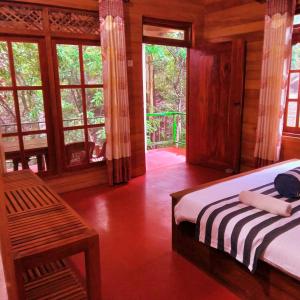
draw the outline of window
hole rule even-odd
[[[165,27],[149,25],[145,24],[143,27],[143,35],[146,37],[162,38],[167,39],[184,40],[185,36],[185,31],[183,30],[176,29]]]
[[[46,171],[47,166],[46,161],[48,158],[48,135],[46,121],[45,105],[46,87],[44,81],[44,76],[40,52],[41,53],[42,41],[33,39],[24,39],[7,38],[0,41],[0,123],[6,160],[6,166],[8,171],[17,170],[19,167],[26,168],[30,167],[33,171]]]
[[[103,160],[103,156],[101,152],[105,140],[104,119],[103,95],[101,47],[91,43],[56,42],[55,47],[57,62],[57,81],[59,93],[60,105],[60,118],[61,122],[60,129],[63,141],[65,160],[65,168],[72,168]]]
[[[292,50],[292,54],[291,65],[289,75],[288,87],[286,104],[285,113],[284,132],[288,134],[300,134],[300,95],[299,91],[300,71],[300,38],[299,29],[300,19],[300,15],[296,15],[294,19],[294,29]]]
[[[143,42],[151,44],[160,44],[173,46],[190,47],[192,43],[191,38],[191,27],[192,29],[191,23],[156,19],[153,18],[143,17]]]
[[[29,168],[44,175],[60,175],[66,170],[80,169],[95,164],[101,164],[104,159],[105,139],[103,102],[102,67],[100,40],[99,17],[97,12],[73,9],[68,9],[36,5],[0,2],[0,11],[6,12],[1,15],[0,28],[0,128],[4,135],[4,147],[8,171]]]

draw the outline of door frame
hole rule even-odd
[[[188,139],[187,139],[189,128],[188,120],[189,94],[189,77],[190,69],[189,71],[190,59],[190,49],[192,45],[193,24],[191,22],[177,21],[164,19],[160,19],[144,16],[143,15],[142,22],[142,55],[144,55],[144,49],[143,51],[144,44],[148,44],[166,46],[185,48],[187,52],[186,65],[186,112],[186,154],[185,158],[187,162]],[[185,33],[184,40],[180,40],[164,38],[144,36],[143,33],[143,25],[150,25],[159,27],[163,27],[175,29],[184,30]],[[145,154],[147,150],[147,145],[146,134],[145,134],[144,138],[145,142]],[[144,107],[144,123],[146,120],[146,107]],[[146,122],[144,125],[145,133],[146,133]],[[144,82],[143,84],[143,90],[144,88]],[[144,96],[144,90],[143,92],[143,98]],[[141,79],[144,80],[144,78]]]

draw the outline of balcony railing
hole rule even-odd
[[[146,114],[147,118],[147,144],[149,149],[170,146],[185,146],[186,124],[186,113],[181,112],[177,112],[169,111],[171,112],[149,113]],[[22,123],[22,127],[26,127],[26,130],[43,130],[46,128],[44,122],[40,122],[30,122]],[[18,125],[14,123],[9,124],[1,124],[2,129],[2,133],[12,133],[16,131],[15,127]],[[88,118],[88,123],[91,124],[104,123],[104,116],[99,116],[101,117]],[[65,126],[76,126],[81,119],[71,119],[63,120]]]
[[[185,146],[186,124],[186,113],[180,112],[174,112],[149,113],[146,114],[147,120],[147,143],[148,149],[158,148],[162,147],[171,146]]]
[[[35,121],[33,122],[22,122],[22,127],[23,131],[33,131],[44,130],[46,129],[46,125],[45,121]],[[2,131],[2,134],[6,134],[15,133],[17,130],[17,123],[10,123],[8,124],[0,124],[0,127]],[[63,119],[64,127],[69,127],[81,125],[83,122],[83,118],[71,118],[69,119]],[[104,124],[104,116],[101,116],[97,117],[87,118],[88,125],[89,124]]]

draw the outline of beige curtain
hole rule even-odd
[[[106,155],[109,179],[110,184],[124,183],[129,181],[131,172],[131,165],[130,158],[131,154],[130,139],[130,131],[129,108],[128,92],[127,69],[125,33],[123,0],[102,0],[100,3],[100,22],[101,42],[103,61],[104,106],[105,110],[106,146]]]
[[[258,119],[255,152],[256,163],[257,167],[270,164],[279,160],[282,137],[284,112],[286,99],[288,76],[291,58],[291,47],[293,24],[293,17],[295,9],[295,0],[269,0],[267,3],[267,14],[265,17],[265,26],[263,56],[261,86],[259,104],[259,114]]]

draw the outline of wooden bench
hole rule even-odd
[[[1,221],[1,240],[2,256],[4,260],[4,270],[10,299],[100,299],[100,276],[99,243],[98,234],[83,221],[79,215],[75,212],[54,192],[40,179],[29,170],[5,174],[1,179],[2,189],[0,213]],[[81,280],[77,278],[65,258],[81,252],[85,254],[86,278],[86,290],[82,285]]]

